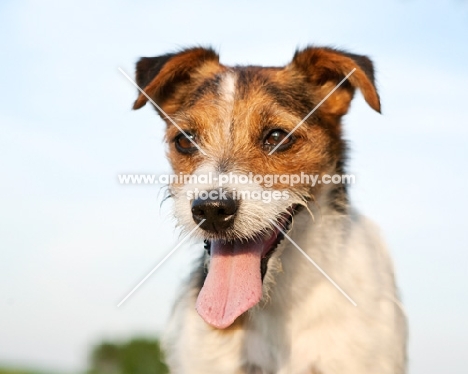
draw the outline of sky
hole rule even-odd
[[[0,96],[0,363],[72,371],[84,369],[90,347],[102,339],[122,339],[140,334],[151,336],[159,334],[164,327],[179,285],[187,277],[191,265],[204,249],[200,243],[189,242],[180,247],[119,309],[117,304],[181,239],[171,215],[171,201],[161,204],[162,192],[158,186],[122,186],[117,176],[123,173],[170,173],[162,140],[164,124],[149,107],[133,112],[131,106],[137,92],[117,68],[133,75],[135,62],[142,56],[155,56],[193,45],[214,46],[225,64],[283,65],[289,62],[296,48],[311,44],[333,46],[369,56],[374,61],[383,114],[374,113],[357,94],[350,112],[344,119],[344,127],[351,151],[348,172],[356,175],[356,184],[351,187],[352,204],[379,224],[393,256],[400,290],[410,325],[409,372],[413,374],[466,373],[468,341],[468,255],[467,199],[468,127],[466,109],[468,78],[468,2],[407,0],[379,1],[238,1],[234,2],[198,1],[2,1],[0,5]]]

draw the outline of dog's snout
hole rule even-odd
[[[206,199],[198,198],[193,201],[191,210],[194,221],[198,224],[204,220],[200,227],[206,231],[219,232],[227,229],[233,225],[234,217],[238,207],[236,202],[230,195],[225,195],[220,198],[219,197],[213,198],[209,197]]]

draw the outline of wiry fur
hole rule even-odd
[[[196,300],[210,267],[210,254],[205,254],[182,291],[173,311],[164,339],[166,358],[173,374],[404,374],[406,365],[406,320],[398,299],[391,260],[375,226],[349,206],[345,185],[291,186],[278,183],[271,188],[289,193],[290,199],[269,202],[247,199],[240,201],[233,226],[221,232],[195,231],[196,237],[212,240],[246,240],[263,235],[272,229],[271,220],[277,221],[282,214],[289,214],[294,206],[302,205],[306,208],[295,214],[288,234],[358,305],[353,305],[285,238],[269,257],[263,280],[263,296],[260,302],[238,318],[226,329],[217,329],[205,323],[195,310]],[[360,88],[367,103],[380,112],[380,101],[375,87],[372,63],[368,58],[328,48],[310,47],[296,53],[291,63],[283,68],[241,67],[230,68],[220,64],[216,53],[211,49],[195,48],[159,57],[142,59],[137,66],[137,80],[151,97],[186,131],[196,135],[196,141],[206,153],[180,154],[174,144],[180,131],[168,121],[166,136],[169,146],[168,156],[176,173],[197,174],[211,172],[214,177],[223,173],[254,174],[323,174],[344,173],[346,147],[342,135],[340,119],[347,112],[355,90]],[[276,127],[288,132],[353,68],[356,72],[295,132],[291,146],[270,156],[262,146],[263,135]],[[219,188],[215,184],[201,185],[175,183],[168,188],[175,203],[175,217],[187,232],[195,227],[187,194],[190,189],[210,190]],[[226,184],[223,190],[270,190],[261,185],[246,185]],[[147,102],[141,94],[133,106],[138,109]]]
[[[270,217],[274,219],[293,205],[306,205],[307,197],[293,192],[289,192],[289,198],[277,200],[273,199],[269,202],[256,199],[242,199],[242,202],[237,213],[243,220],[236,220],[232,228],[221,234],[209,233],[199,228],[192,234],[201,239],[222,239],[231,240],[238,239],[242,240],[252,239],[264,235],[274,227],[272,223],[266,220],[265,217]],[[214,182],[205,184],[195,183],[186,184],[171,188],[171,194],[174,200],[175,208],[175,216],[179,225],[184,231],[189,232],[193,230],[197,225],[192,218],[191,209],[191,201],[187,197],[189,192],[195,189],[203,191],[219,190],[219,183]],[[246,184],[236,183],[227,183],[222,185],[222,190],[229,192],[236,191],[256,192],[270,191],[255,183]],[[220,177],[216,169],[204,166],[193,173],[193,175],[211,175],[214,180]],[[233,173],[234,177],[242,174]]]

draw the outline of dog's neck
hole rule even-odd
[[[328,187],[314,200],[310,202],[294,216],[290,229],[269,263],[270,270],[264,281],[265,287],[263,300],[260,304],[261,309],[272,303],[282,304],[292,302],[296,297],[295,293],[301,292],[298,284],[302,283],[306,287],[312,287],[315,282],[323,281],[323,277],[305,255],[300,252],[299,248],[314,261],[326,260],[334,258],[342,247],[341,238],[346,231],[354,214],[348,203],[348,199],[345,184],[341,189],[337,190],[338,186]],[[296,282],[296,278],[300,278],[302,282]],[[339,196],[340,201],[336,201]],[[292,283],[296,286],[291,287]]]

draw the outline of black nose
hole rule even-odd
[[[236,201],[229,195],[225,193],[221,197],[219,193],[214,194],[209,192],[219,192],[215,190],[205,192],[208,192],[203,196],[207,196],[207,199],[198,198],[193,201],[191,210],[194,221],[198,224],[203,220],[205,220],[200,226],[203,230],[214,232],[219,232],[227,229],[232,226],[237,208]]]

